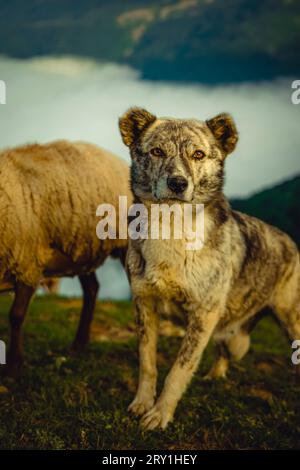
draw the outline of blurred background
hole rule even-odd
[[[299,206],[300,196],[300,131],[300,105],[294,105],[291,100],[293,80],[300,79],[300,0],[127,0],[9,0],[0,0],[0,79],[5,81],[7,89],[6,105],[0,105],[0,148],[32,142],[44,142],[61,138],[91,141],[113,151],[129,162],[128,151],[121,142],[117,124],[118,118],[130,105],[144,106],[157,115],[206,119],[224,110],[234,115],[240,134],[240,141],[236,152],[228,158],[225,192],[231,199],[234,207],[255,215],[284,229],[300,244]],[[99,271],[102,298],[129,298],[129,289],[125,274],[117,261],[109,260]],[[59,291],[65,295],[82,295],[76,279],[63,279]]]

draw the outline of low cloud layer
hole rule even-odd
[[[236,120],[240,135],[240,143],[235,153],[228,158],[226,191],[229,196],[245,195],[285,179],[300,171],[299,151],[300,147],[300,134],[299,130],[300,106],[291,104],[291,80],[243,85],[210,87],[198,85],[159,83],[146,82],[139,79],[138,74],[130,68],[112,64],[100,64],[87,60],[67,58],[42,58],[23,61],[4,58],[0,58],[0,79],[5,80],[7,87],[7,104],[0,107],[1,124],[0,131],[0,147],[21,144],[34,141],[45,142],[56,138],[80,139],[97,143],[117,153],[129,162],[128,152],[122,143],[118,132],[117,119],[129,106],[135,105],[144,106],[158,115],[180,117],[193,117],[205,119],[223,111],[229,111]]]
[[[240,141],[236,152],[228,157],[225,193],[230,196],[244,196],[300,173],[300,134],[299,129],[300,107],[291,103],[291,80],[240,85],[211,87],[198,85],[159,83],[153,83],[140,80],[138,74],[130,68],[112,64],[101,64],[83,59],[65,58],[42,58],[23,61],[1,57],[0,62],[0,79],[6,81],[7,93],[7,105],[0,105],[0,148],[31,142],[45,142],[61,138],[94,142],[118,154],[129,162],[128,152],[121,141],[117,124],[119,116],[129,107],[135,105],[145,107],[157,115],[179,117],[195,117],[203,120],[223,111],[230,112],[235,119],[240,133]],[[111,264],[104,279],[109,279],[114,269]],[[126,288],[122,277],[122,297],[126,296]],[[114,295],[108,287],[106,296]]]

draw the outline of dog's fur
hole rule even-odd
[[[300,266],[298,249],[291,239],[279,230],[255,218],[232,210],[222,192],[225,157],[234,150],[239,137],[233,120],[228,114],[222,114],[206,122],[196,120],[160,119],[143,109],[133,108],[122,116],[119,123],[123,141],[130,149],[132,160],[131,183],[136,202],[143,202],[146,206],[157,201],[167,203],[205,203],[205,239],[203,248],[196,251],[186,251],[186,240],[157,240],[147,239],[131,240],[127,257],[127,263],[132,287],[139,337],[140,371],[138,391],[130,409],[137,415],[142,415],[142,425],[149,430],[158,427],[165,428],[172,419],[177,404],[196,370],[204,349],[212,335],[220,347],[220,355],[210,373],[211,377],[225,376],[229,358],[241,359],[249,349],[249,333],[264,309],[271,308],[284,329],[292,340],[300,338]],[[167,304],[169,310],[180,311],[186,318],[187,330],[177,357],[167,377],[161,394],[154,405],[157,372],[156,366],[157,317]],[[186,189],[180,193],[174,193],[168,186],[168,177],[183,177],[187,183]]]

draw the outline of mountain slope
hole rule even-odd
[[[71,54],[131,64],[139,70],[144,78],[218,83],[271,78],[284,75],[296,75],[300,73],[298,46],[300,42],[300,2],[295,0],[222,0],[129,0],[125,2],[118,0],[111,2],[107,0],[31,0],[12,0],[8,2],[0,0],[0,53],[23,58],[39,55],[62,54]]]

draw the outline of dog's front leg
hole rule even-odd
[[[130,405],[128,409],[136,415],[142,415],[153,407],[156,391],[156,384],[157,376],[156,359],[157,341],[158,319],[157,315],[154,310],[153,300],[150,298],[135,298],[134,301],[135,314],[139,340],[139,358],[140,362],[139,367],[139,382],[136,397]]]
[[[182,396],[191,379],[193,374],[197,368],[203,352],[208,342],[220,316],[218,310],[205,313],[196,310],[195,312],[189,314],[189,318],[187,330],[175,362],[167,377],[161,394],[153,408],[141,418],[141,426],[146,429],[151,430],[158,427],[164,429],[172,419],[178,402]]]

